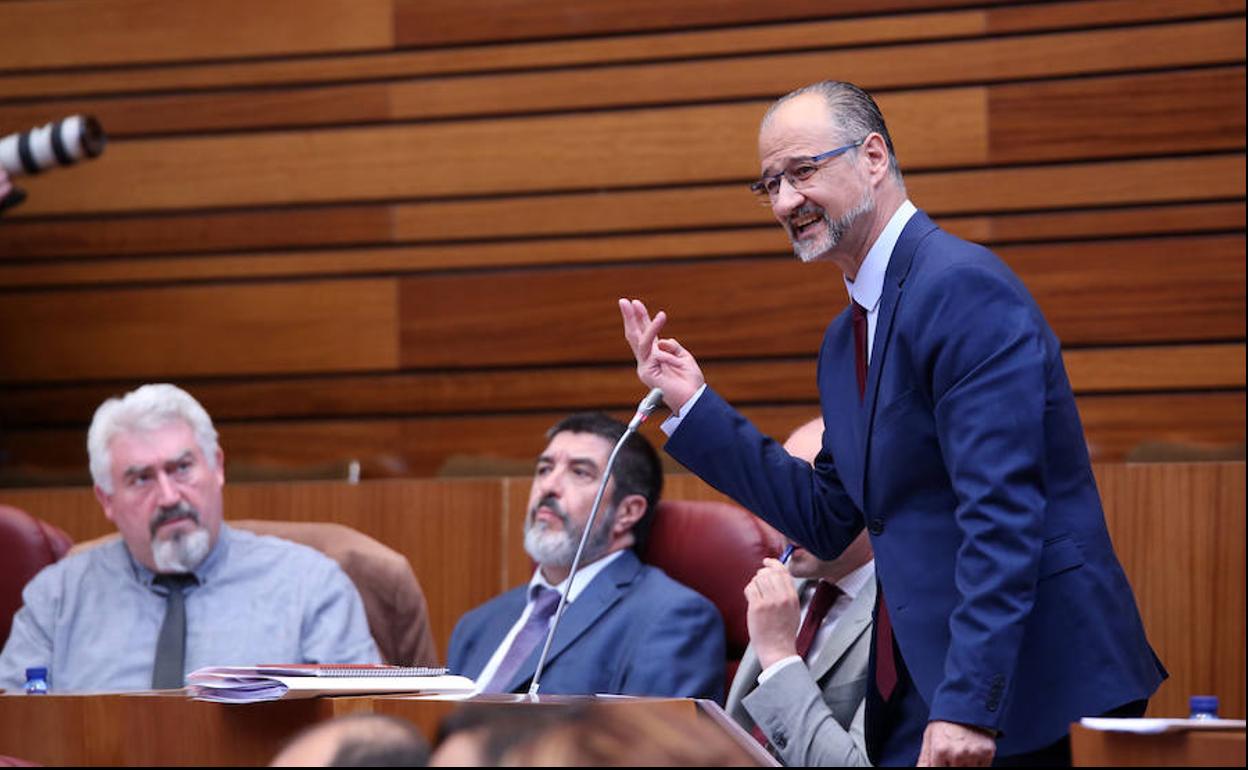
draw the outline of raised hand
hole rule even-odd
[[[796,654],[796,637],[798,632],[800,615],[800,603],[792,577],[785,566],[775,559],[768,558],[744,590],[747,601],[747,629],[762,668],[766,669],[776,662]]]
[[[705,380],[695,358],[674,339],[657,337],[667,319],[662,310],[652,320],[645,305],[639,300],[619,299],[619,305],[623,321],[625,336],[636,358],[639,380],[649,388],[659,387],[664,392],[664,401],[671,410],[676,411],[697,392]]]

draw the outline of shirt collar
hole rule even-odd
[[[869,312],[875,311],[881,297],[884,279],[892,252],[905,226],[918,209],[907,198],[892,216],[868,252],[860,267],[854,280],[845,278],[846,288],[851,298]]]
[[[578,568],[571,590],[568,590],[568,580],[566,579],[556,586],[549,583],[544,577],[540,568],[535,569],[533,576],[530,581],[529,597],[531,601],[533,586],[540,586],[553,589],[567,594],[567,602],[574,602],[596,576],[607,566],[622,555],[625,550],[621,549],[591,563]]]
[[[837,580],[836,585],[844,594],[853,599],[874,579],[874,559],[869,561]]]

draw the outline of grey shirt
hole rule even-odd
[[[352,582],[333,561],[313,549],[283,540],[232,529],[223,524],[216,545],[195,573],[200,583],[186,590],[186,673],[208,665],[251,665],[267,663],[373,663],[381,660],[368,628],[361,599]],[[121,691],[150,689],[156,642],[165,612],[166,590],[153,584],[154,574],[132,558],[123,541],[119,538],[46,567],[23,590],[24,606],[15,614],[11,632],[0,658],[0,688],[19,692],[24,685],[26,667],[47,666],[51,692]]]

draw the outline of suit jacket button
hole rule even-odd
[[[878,517],[872,517],[868,523],[868,531],[873,535],[880,535],[884,529],[883,519]]]
[[[782,731],[777,731],[775,735],[772,736],[771,741],[776,748],[782,750],[787,747],[787,735]]]

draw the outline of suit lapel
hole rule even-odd
[[[865,418],[858,399],[855,363],[854,339],[852,330],[851,311],[847,308],[834,322],[821,365],[830,395],[823,398],[825,409],[832,409],[832,417],[826,421],[844,428],[825,435],[825,444],[832,447],[837,469],[849,495],[861,508],[863,504],[861,492],[862,468],[863,456],[861,450],[865,440]]]
[[[642,569],[642,565],[631,549],[628,549],[596,576],[574,601],[567,605],[553,640],[546,664],[547,670],[564,650],[595,625],[598,619],[615,604]],[[507,689],[512,691],[533,677],[546,638],[542,642],[520,668]]]
[[[817,681],[821,681],[855,642],[869,627],[875,599],[875,582],[873,578],[854,599],[844,613],[837,621],[832,633],[809,664],[812,676]]]
[[[467,653],[468,659],[464,661],[465,671],[471,671],[474,678],[478,678],[495,652],[503,642],[512,627],[523,612],[527,601],[529,586],[526,584],[503,595],[501,610],[494,616],[499,620],[484,624],[479,637]]]
[[[882,371],[886,362],[892,333],[894,319],[902,297],[902,288],[911,268],[918,245],[922,238],[936,227],[922,211],[916,211],[904,228],[890,256],[883,286],[873,343],[863,404],[862,419],[866,422],[859,436],[862,462],[859,487],[862,491],[862,508],[865,512],[866,479],[871,433],[869,426],[873,423]]]
[[[752,643],[746,649],[733,680],[726,703],[726,710],[735,720],[740,721],[740,716],[745,714],[742,704],[743,698],[757,687],[757,679],[761,671],[761,666]]]

